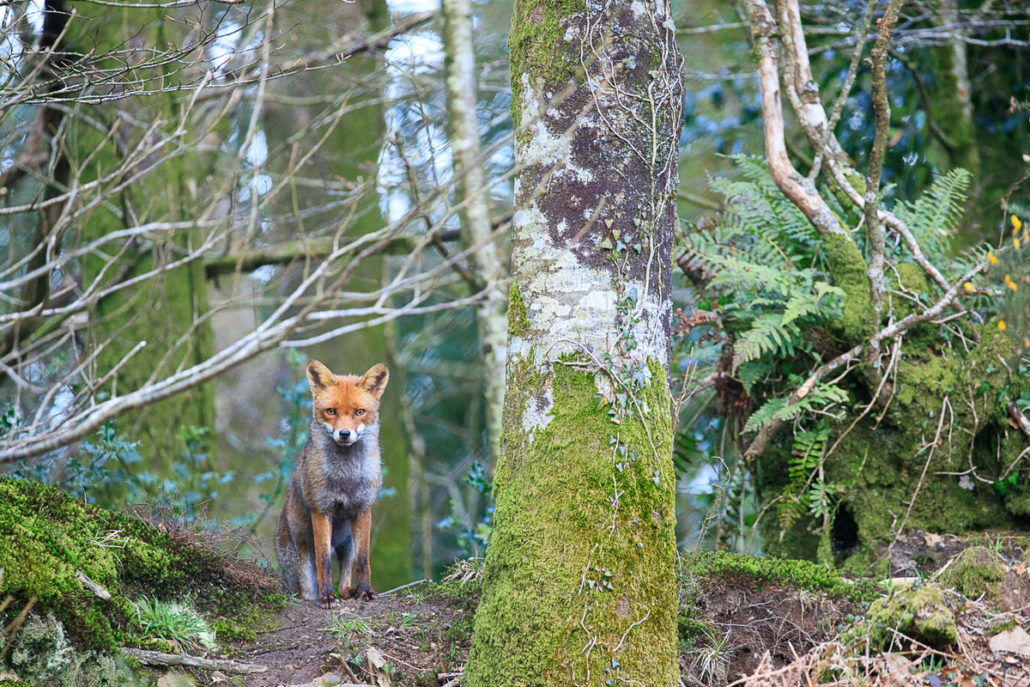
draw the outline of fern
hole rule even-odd
[[[821,384],[813,388],[811,392],[794,404],[789,404],[787,398],[775,398],[768,401],[752,414],[745,425],[744,432],[755,432],[768,422],[774,420],[789,422],[808,412],[817,411],[825,412],[834,405],[846,403],[849,398],[847,392],[834,384],[825,385]]]
[[[808,479],[812,472],[816,470],[823,455],[829,435],[829,429],[822,428],[814,431],[800,432],[795,438],[791,457],[789,462],[788,471],[791,483],[801,487]]]
[[[756,359],[767,353],[787,348],[790,339],[798,335],[798,329],[796,325],[784,324],[782,314],[776,313],[771,313],[758,316],[752,323],[751,328],[738,337],[734,350],[733,364],[735,369],[743,363]]]
[[[812,225],[797,208],[783,196],[760,159],[737,155],[734,159],[742,171],[742,180],[712,179],[710,185],[726,197],[727,209],[716,229],[688,234],[686,247],[692,262],[707,278],[706,291],[711,295],[732,294],[722,319],[735,336],[733,365],[735,372],[743,365],[773,354],[793,356],[798,348],[807,350],[806,329],[838,316],[844,293],[830,284],[819,270],[819,239]],[[750,392],[753,380],[742,380]]]
[[[938,263],[945,261],[950,250],[950,238],[956,230],[964,212],[964,205],[972,176],[969,172],[963,169],[954,169],[934,179],[930,186],[914,203],[903,201],[895,206],[894,213],[908,225],[913,235],[931,262]]]

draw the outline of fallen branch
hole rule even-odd
[[[106,601],[111,600],[111,594],[106,588],[88,578],[81,570],[76,570],[75,574],[78,581],[90,591],[98,597]]]
[[[328,673],[321,676],[312,682],[293,685],[287,687],[324,687],[331,684],[337,687],[375,687],[374,685],[363,683],[330,682],[333,679],[342,679],[338,673]]]
[[[424,578],[419,580],[413,581],[378,594],[379,597],[387,596],[388,595],[401,590],[407,588],[426,582],[431,582],[432,580],[428,578]]]
[[[218,670],[229,673],[240,674],[253,674],[266,672],[269,668],[264,665],[243,663],[227,659],[208,659],[186,654],[169,654],[153,651],[122,647],[120,651],[146,665],[179,666],[185,666],[199,668],[207,670]]]

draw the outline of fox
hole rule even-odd
[[[375,364],[362,376],[333,374],[323,363],[313,360],[305,367],[313,402],[311,427],[305,446],[294,467],[278,522],[277,547],[284,589],[329,610],[338,604],[339,598],[373,600],[377,595],[371,584],[370,557],[371,509],[378,496],[382,482],[379,405],[389,379],[389,370],[384,363]],[[339,562],[338,598],[334,592],[332,581],[332,553]]]

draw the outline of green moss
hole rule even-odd
[[[571,364],[556,363],[549,374],[538,370],[519,355],[509,361],[509,390],[506,396],[504,448],[495,479],[496,511],[470,657],[462,683],[471,687],[499,684],[565,684],[583,680],[587,672],[616,682],[627,674],[653,685],[675,684],[676,598],[675,594],[674,473],[670,455],[672,432],[666,376],[661,365],[650,360],[651,381],[636,394],[641,407],[653,409],[646,418],[625,416],[617,425],[599,399],[594,374]],[[522,427],[527,412],[549,419],[528,432]]]
[[[930,285],[925,270],[917,264],[908,262],[901,262],[896,265],[901,284],[906,290],[920,294],[929,293]]]
[[[943,649],[956,643],[958,638],[955,616],[945,604],[943,589],[933,584],[924,584],[918,587],[900,587],[893,590],[889,596],[875,600],[870,606],[868,614],[868,635],[874,644],[884,647],[903,641],[891,630],[896,630],[906,636],[935,648]]]
[[[191,593],[201,610],[213,615],[237,616],[257,600],[258,588],[241,588],[226,579],[226,559],[212,550],[199,548],[127,515],[88,505],[44,484],[0,478],[0,550],[0,568],[4,568],[3,591],[24,602],[35,596],[39,610],[52,612],[77,647],[108,652],[121,644],[140,645],[146,638],[134,636],[129,620],[134,614],[129,598],[138,594],[179,599]],[[76,577],[77,570],[112,593],[112,600],[106,602],[86,590]]]
[[[952,350],[932,350],[912,338],[896,368],[896,385],[886,416],[861,422],[843,439],[835,453],[839,458],[827,464],[827,480],[850,486],[844,501],[858,527],[859,542],[866,547],[864,555],[855,554],[846,563],[851,570],[877,559],[878,548],[894,537],[898,513],[907,513],[906,527],[939,532],[958,532],[972,529],[1018,526],[1018,503],[1002,497],[987,485],[966,489],[952,472],[958,463],[973,463],[982,474],[997,474],[1008,466],[998,456],[1017,455],[1024,445],[1022,437],[1004,430],[1009,426],[1006,409],[999,399],[1018,396],[1028,382],[1013,372],[1014,366],[1001,363],[1014,355],[1011,343],[1001,332],[983,330],[981,343],[965,357]],[[927,450],[940,425],[942,434],[932,454]],[[915,503],[908,509],[918,482],[920,486]],[[933,345],[940,347],[939,334]]]
[[[572,77],[579,65],[579,50],[573,50],[578,44],[564,40],[564,36],[569,19],[575,15],[586,11],[586,3],[582,0],[520,0],[514,4],[514,14],[508,40],[510,59],[512,94],[511,110],[515,129],[519,130],[522,112],[522,73],[530,74],[530,79],[542,79],[546,87],[558,90]]]
[[[516,282],[513,280],[509,288],[508,329],[510,336],[523,336],[527,330],[529,325],[525,304],[520,291]]]
[[[987,637],[992,637],[1003,632],[1009,631],[1020,625],[1019,621],[1015,618],[1007,618],[1007,619],[995,621],[988,630],[986,634]]]
[[[1005,506],[1007,511],[1013,515],[1025,518],[1030,518],[1030,491],[1019,491],[1011,488],[1005,495]]]
[[[874,582],[866,579],[849,580],[836,571],[811,561],[752,556],[719,551],[721,552],[699,554],[696,560],[689,566],[696,577],[747,577],[759,582],[774,582],[805,590],[822,592],[830,596],[859,601],[873,599],[880,595]]]
[[[846,236],[824,236],[823,245],[834,280],[834,285],[845,291],[844,313],[840,324],[842,333],[847,342],[854,344],[863,341],[876,331],[876,324],[870,296],[870,284],[867,274],[867,264],[856,244]]]
[[[938,582],[945,587],[952,588],[971,598],[987,597],[994,598],[998,596],[1005,573],[1005,566],[999,555],[981,546],[974,546],[966,549],[954,558],[938,578]]]

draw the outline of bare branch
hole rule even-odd
[[[867,170],[864,214],[869,247],[868,274],[870,285],[870,295],[877,324],[882,320],[885,284],[884,271],[885,249],[885,233],[879,219],[880,187],[890,121],[890,106],[887,95],[886,76],[886,63],[892,30],[897,22],[902,0],[890,0],[880,23],[880,28],[872,52],[872,100],[875,119],[875,133]],[[874,343],[870,343],[874,353],[879,347]]]
[[[777,26],[764,0],[749,0],[749,13],[755,48],[758,56],[758,73],[761,92],[766,159],[774,181],[784,194],[796,204],[822,236],[840,236],[852,239],[820,196],[813,183],[797,172],[787,154],[784,138],[784,130],[775,39],[778,34]]]

